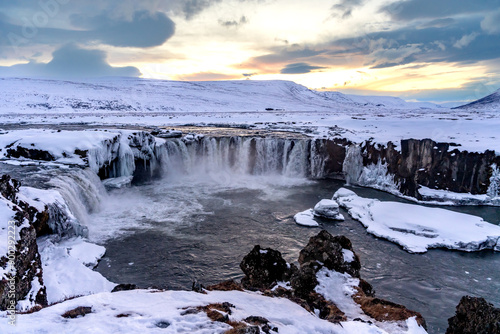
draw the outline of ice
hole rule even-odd
[[[302,212],[297,213],[294,217],[295,222],[299,225],[311,227],[318,227],[319,225],[314,219],[314,213],[312,209],[309,209]]]
[[[500,250],[500,227],[489,223],[479,217],[438,208],[431,208],[418,205],[395,202],[382,202],[376,199],[358,197],[354,192],[341,187],[335,194],[333,198],[338,202],[340,206],[348,210],[350,215],[355,219],[359,221],[366,227],[368,232],[401,245],[405,250],[415,253],[424,253],[430,248],[445,248],[466,251],[476,251],[484,249],[493,249]]]

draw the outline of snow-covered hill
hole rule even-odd
[[[407,109],[436,108],[440,106],[428,103],[424,104],[407,103],[403,99],[388,97],[375,97],[346,95],[336,92],[318,92],[289,81],[254,81],[250,80],[230,81],[191,82],[183,81],[167,81],[131,78],[111,78],[77,82],[73,81],[13,78],[0,78],[0,88],[2,95],[0,102],[0,113],[45,113],[82,111],[159,112],[246,112],[279,110],[294,111],[335,111],[369,109]]]
[[[465,105],[460,106],[453,109],[478,110],[500,110],[500,89],[487,96],[475,101]]]

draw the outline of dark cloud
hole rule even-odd
[[[97,42],[109,45],[123,47],[150,47],[162,45],[175,33],[175,23],[162,12],[150,13],[142,11],[133,13],[130,20],[122,18],[114,19],[104,14],[98,16],[88,17],[81,15],[71,15],[71,23],[78,29],[65,29],[38,27],[32,24],[15,25],[4,21],[0,16],[0,27],[4,33],[0,37],[0,45],[10,45],[16,48],[24,46],[43,44],[54,45],[77,42],[82,43],[88,43]]]
[[[122,47],[150,47],[162,45],[175,33],[175,23],[162,12],[150,13],[146,11],[139,11],[134,12],[130,20],[121,18],[114,20],[107,15],[103,14],[92,17],[86,17],[82,15],[71,15],[71,23],[76,27],[88,29],[86,34],[90,40],[94,39],[105,44]]]
[[[315,66],[310,65],[306,63],[292,63],[294,64],[289,64],[283,68],[280,72],[282,74],[301,74],[308,73],[314,70],[323,69],[325,69],[325,67]]]
[[[499,0],[433,0],[403,0],[385,6],[382,10],[390,14],[393,19],[405,21],[426,18],[444,18],[460,14],[470,14],[487,11],[496,10],[499,8]]]
[[[225,21],[220,19],[218,22],[221,25],[228,28],[233,27],[237,27],[245,24],[248,23],[248,18],[247,20],[246,16],[241,16],[239,20],[240,21],[233,20],[229,20]]]
[[[61,78],[82,77],[126,76],[130,76],[135,77],[141,74],[137,68],[129,66],[127,67],[113,67],[108,64],[106,60],[106,54],[104,51],[83,49],[71,44],[62,47],[54,51],[52,60],[47,63],[41,63],[32,61],[26,64],[19,64],[7,67],[0,67],[0,76],[20,76],[57,77]]]
[[[385,31],[367,34],[363,37],[344,39],[332,42],[333,51],[328,54],[333,55],[343,55],[347,58],[362,55],[366,60],[366,64],[377,68],[394,66],[414,62],[454,62],[469,63],[500,58],[500,48],[496,47],[500,44],[500,34],[487,34],[482,31],[479,19],[456,19],[454,23],[445,28],[437,28],[415,29],[411,26],[391,31]]]
[[[214,3],[219,3],[223,0],[185,0],[182,8],[186,19],[189,20],[207,8],[211,7]]]
[[[306,58],[319,55],[326,51],[322,50],[314,50],[307,47],[301,47],[298,45],[292,45],[291,47],[282,49],[277,49],[272,53],[265,55],[252,58],[251,62],[258,63],[266,63],[264,64],[275,63],[273,64],[287,62],[303,58]]]
[[[353,11],[355,7],[357,7],[361,6],[364,1],[362,0],[340,0],[340,2],[332,6],[331,11],[332,9],[333,13],[332,16],[336,17],[340,17],[344,19],[352,16],[352,11]]]

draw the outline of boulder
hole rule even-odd
[[[347,273],[354,277],[359,278],[359,271],[361,267],[359,257],[355,254],[349,239],[344,236],[333,236],[323,229],[318,235],[311,237],[307,245],[300,252],[298,261],[301,267],[308,262],[315,261],[329,269],[342,273]]]
[[[284,279],[289,268],[286,262],[282,257],[281,252],[268,248],[263,249],[257,244],[248,255],[245,256],[240,264],[240,267],[246,276],[242,280],[243,287],[249,289],[267,289],[273,286],[276,282]]]
[[[463,296],[456,308],[456,314],[451,318],[448,321],[449,326],[445,334],[496,334],[500,333],[500,309],[495,307],[482,298]]]

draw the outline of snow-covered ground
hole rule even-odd
[[[241,321],[250,316],[260,316],[268,320],[271,327],[277,327],[279,333],[289,334],[300,333],[350,334],[369,333],[375,334],[396,333],[422,334],[427,332],[412,318],[408,319],[405,324],[398,326],[392,324],[390,332],[373,324],[350,320],[337,324],[323,320],[287,299],[266,297],[257,292],[223,291],[214,291],[203,294],[194,292],[178,291],[135,290],[112,293],[101,293],[66,301],[31,314],[18,315],[15,328],[0,320],[0,332],[5,333],[138,333],[188,333],[205,334],[223,333],[231,328],[228,324],[210,320],[204,312],[194,313],[186,310],[211,304],[227,302],[234,305],[229,320]],[[65,319],[60,315],[79,306],[92,307],[92,313],[73,319]]]
[[[353,218],[359,221],[366,227],[368,232],[376,236],[384,238],[400,245],[409,252],[418,253],[426,252],[430,248],[445,248],[466,251],[476,251],[484,249],[491,249],[500,250],[500,226],[494,225],[485,221],[479,217],[438,208],[431,208],[418,205],[395,202],[384,202],[374,199],[360,197],[350,190],[341,187],[332,198],[337,201],[341,207],[345,208]]]

